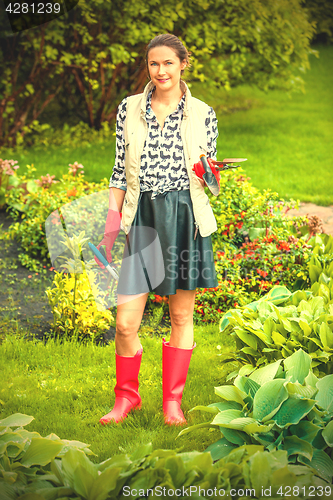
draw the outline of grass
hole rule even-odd
[[[8,335],[0,346],[0,378],[2,382],[0,391],[1,419],[17,412],[34,416],[35,420],[26,429],[38,432],[43,436],[54,433],[63,439],[79,440],[92,445],[91,449],[97,456],[92,460],[100,462],[117,453],[132,452],[141,444],[152,442],[154,449],[164,448],[188,451],[195,449],[201,451],[220,437],[220,432],[203,430],[176,439],[180,429],[164,426],[162,408],[161,361],[162,341],[159,337],[146,334],[141,330],[141,341],[144,349],[140,374],[140,391],[143,402],[142,410],[132,414],[121,424],[104,427],[99,424],[99,418],[112,408],[114,400],[115,371],[114,344],[104,347],[88,344],[84,345],[68,341],[28,342],[22,337]],[[217,325],[195,327],[195,339],[197,346],[194,350],[185,387],[182,406],[189,424],[201,422],[209,419],[198,412],[186,413],[193,407],[199,404],[207,405],[220,399],[214,395],[214,386],[223,385],[226,374],[232,370],[232,365],[220,363],[220,354],[234,349],[233,340],[229,337],[221,338]]]
[[[222,89],[211,95],[202,84],[192,84],[192,94],[203,99],[216,110],[219,121],[218,159],[230,156],[249,158],[244,167],[254,185],[260,189],[270,189],[277,192],[285,199],[293,198],[322,205],[333,205],[333,162],[332,158],[333,126],[332,110],[333,98],[333,46],[318,46],[320,57],[310,56],[311,70],[304,75],[307,92],[289,95],[281,91],[272,91],[265,93],[249,86],[238,87],[227,93]],[[18,161],[23,172],[26,164],[34,163],[38,175],[53,174],[59,178],[69,164],[77,161],[85,166],[85,178],[90,181],[99,181],[106,177],[105,187],[112,171],[115,147],[114,136],[110,141],[104,144],[55,148],[48,148],[44,151],[33,149],[20,153],[14,153],[10,156]],[[6,157],[3,150],[1,156]]]
[[[306,93],[288,94],[281,91],[271,91],[266,94],[260,90],[245,86],[234,89],[228,94],[222,91],[217,95],[211,96],[200,94],[199,86],[193,86],[193,93],[200,98],[205,98],[216,109],[219,120],[218,154],[220,159],[227,157],[244,157],[249,159],[244,165],[246,173],[251,177],[253,184],[261,190],[269,188],[277,192],[285,199],[293,198],[326,206],[333,203],[333,192],[331,188],[333,184],[333,120],[332,116],[333,94],[333,47],[317,47],[320,57],[310,56],[311,70],[304,75]]]

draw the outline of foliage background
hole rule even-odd
[[[146,81],[146,73],[142,56],[145,46],[152,37],[161,32],[169,31],[182,38],[193,55],[191,78],[212,86],[228,88],[247,82],[265,90],[273,88],[294,89],[303,88],[303,81],[296,71],[309,69],[308,54],[312,52],[310,42],[315,32],[315,23],[308,20],[308,15],[299,0],[254,0],[248,3],[241,0],[192,0],[185,2],[172,0],[166,4],[161,1],[108,0],[102,3],[97,0],[80,0],[79,4],[69,13],[49,23],[14,35],[10,34],[4,14],[0,18],[0,65],[2,77],[0,81],[0,145],[16,145],[17,135],[24,136],[33,122],[40,119],[44,111],[53,100],[59,107],[58,119],[74,125],[79,119],[99,130],[103,123],[114,119],[118,103],[126,94],[140,92]]]

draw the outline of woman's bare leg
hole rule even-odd
[[[193,316],[195,300],[196,290],[183,290],[177,289],[175,295],[169,295],[169,307],[171,322],[171,333],[169,345],[173,347],[177,347],[183,349],[191,349],[193,345]]]
[[[118,303],[116,321],[116,333],[115,337],[116,353],[121,356],[129,357],[133,357],[141,347],[140,341],[138,336],[138,332],[141,322],[148,295],[148,293],[143,293],[145,294],[133,295],[130,301],[128,295],[118,295]]]

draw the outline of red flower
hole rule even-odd
[[[75,196],[77,195],[77,191],[75,185],[72,189],[68,190],[67,191],[67,195],[68,197]]]
[[[280,242],[276,245],[276,247],[277,249],[283,251],[290,251],[290,247],[288,243],[286,241],[282,241]]]

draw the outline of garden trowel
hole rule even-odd
[[[205,172],[202,177],[206,184],[209,189],[214,196],[218,196],[220,191],[220,187],[219,183],[210,166],[205,155],[200,155],[200,160],[204,168]],[[241,165],[234,165],[232,164],[248,160],[245,158],[229,158],[222,161],[219,161],[210,159],[209,161],[214,164],[216,170],[221,171],[234,168],[237,168]]]

